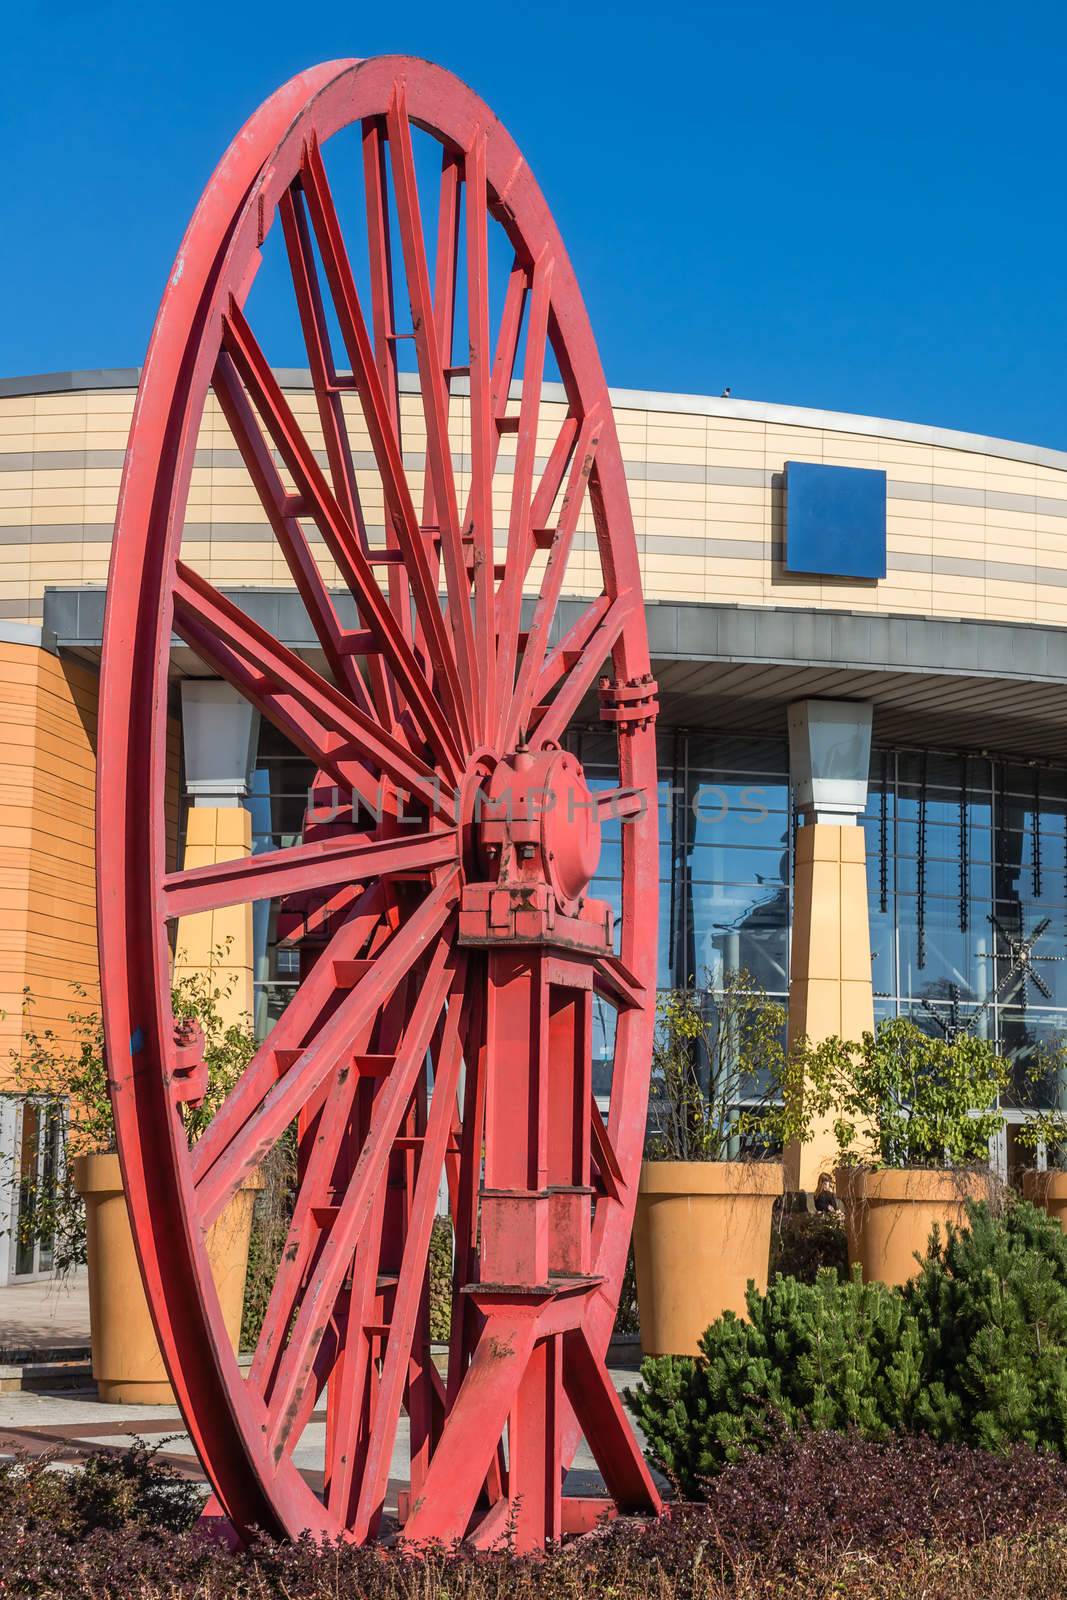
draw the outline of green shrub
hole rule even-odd
[[[432,1226],[429,1256],[429,1316],[431,1341],[446,1343],[450,1338],[453,1281],[453,1229],[450,1217],[436,1216]]]
[[[781,1427],[856,1428],[867,1438],[885,1438],[902,1425],[919,1383],[919,1339],[914,1320],[899,1294],[879,1284],[863,1285],[858,1276],[841,1281],[831,1270],[822,1270],[810,1286],[792,1277],[778,1277],[763,1296],[750,1285],[747,1322],[728,1311],[701,1338],[702,1359],[667,1356],[644,1360],[640,1384],[626,1396],[646,1436],[649,1456],[687,1498],[699,1497],[702,1480],[749,1451],[766,1449],[781,1433]]]
[[[821,1271],[812,1285],[779,1276],[763,1296],[749,1286],[747,1322],[728,1312],[704,1333],[701,1358],[651,1357],[642,1365],[642,1382],[626,1396],[647,1437],[649,1458],[689,1497],[699,1494],[701,1481],[748,1450],[763,1450],[786,1428],[856,1429],[866,1438],[883,1439],[897,1432],[924,1432],[936,1441],[970,1443],[1001,1451],[1019,1443],[1067,1456],[1067,1242],[1059,1225],[1031,1206],[1020,1203],[998,1218],[983,1204],[968,1204],[969,1228],[933,1236],[920,1274],[902,1290]]]
[[[636,1270],[632,1242],[627,1255],[613,1330],[615,1336],[632,1337],[640,1332],[640,1318],[636,1284]]]
[[[297,1126],[293,1122],[259,1165],[262,1187],[255,1195],[250,1233],[248,1262],[243,1303],[240,1348],[244,1351],[253,1350],[257,1343],[288,1236],[297,1187]]]
[[[819,1269],[831,1268],[839,1278],[848,1278],[849,1269],[846,1231],[842,1212],[814,1213],[796,1212],[777,1216],[772,1228],[769,1273],[771,1280],[776,1276],[791,1276],[809,1284],[814,1283]]]
[[[808,1117],[832,1119],[839,1160],[846,1164],[897,1168],[987,1165],[989,1140],[1001,1129],[1002,1115],[995,1108],[1012,1075],[1008,1063],[988,1041],[963,1032],[951,1039],[927,1035],[910,1020],[900,1017],[886,1020],[854,1042],[831,1037],[816,1043],[800,1040],[789,1065],[795,1092],[803,1092]]]
[[[903,1296],[917,1317],[923,1341],[924,1380],[913,1411],[911,1425],[938,1439],[961,1440],[998,1450],[1017,1442],[1067,1455],[1067,1240],[1059,1223],[1029,1204],[1018,1203],[999,1219],[984,1205],[968,1205],[969,1229],[949,1229],[945,1243],[935,1240],[918,1278],[906,1287]]]

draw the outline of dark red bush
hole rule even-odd
[[[929,1600],[1061,1600],[1067,1587],[1067,1464],[1023,1450],[1003,1457],[911,1439],[887,1445],[826,1433],[784,1438],[773,1450],[723,1471],[708,1488],[708,1503],[647,1526],[630,1522],[611,1525],[540,1560],[470,1552],[382,1553],[337,1546],[259,1544],[248,1554],[231,1555],[184,1528],[196,1506],[188,1491],[144,1452],[73,1475],[44,1470],[40,1464],[0,1465],[0,1596],[34,1600],[530,1600],[801,1600],[850,1594],[853,1600],[895,1600],[921,1593]]]
[[[707,1506],[691,1513],[702,1527],[710,1523],[728,1551],[774,1557],[776,1563],[789,1564],[799,1555],[846,1549],[873,1551],[902,1548],[915,1542],[969,1545],[1032,1528],[1067,1524],[1067,1462],[1020,1447],[1002,1455],[964,1446],[937,1445],[922,1437],[905,1437],[883,1443],[864,1440],[860,1435],[825,1431],[794,1435],[785,1432],[771,1452],[747,1457],[706,1483]]]

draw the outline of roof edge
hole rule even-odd
[[[615,408],[750,421],[782,427],[813,428],[969,452],[1067,471],[1067,451],[963,431],[887,418],[747,399],[611,387],[608,391]],[[136,389],[140,375],[139,367],[62,372],[0,378],[0,399],[95,390]],[[308,369],[276,368],[277,377],[286,388],[311,389],[311,378]],[[417,374],[400,373],[400,387],[405,392],[418,392]],[[548,400],[566,399],[562,384],[546,383],[543,392]],[[467,379],[456,379],[453,392],[467,393]],[[513,395],[521,394],[521,383],[512,385]]]

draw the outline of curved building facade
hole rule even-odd
[[[1021,1065],[1067,1033],[1067,453],[878,419],[727,399],[612,391],[637,528],[660,704],[661,854],[660,981],[718,987],[738,967],[790,1004],[791,1028],[852,1033],[879,1015],[904,1014],[940,1032],[966,1027],[993,1039]],[[0,381],[0,733],[8,753],[0,827],[0,1059],[23,1048],[27,1027],[49,1025],[65,1036],[67,1013],[92,1006],[96,982],[93,817],[96,686],[111,530],[138,374],[121,370]],[[213,738],[221,702],[201,663],[174,641],[172,850],[187,860],[292,842],[300,830],[311,769],[272,729],[230,724],[230,770]],[[201,431],[182,548],[184,557],[294,648],[317,660],[317,643],[235,444],[212,400]],[[266,905],[249,926],[189,930],[193,943],[232,937],[237,988],[265,1030],[290,996],[296,978]],[[9,1072],[0,1102],[0,1151],[30,1166],[49,1160],[47,1134]],[[560,623],[601,584],[590,517],[585,514],[569,566]],[[371,540],[382,537],[381,489],[355,407],[350,427]],[[314,445],[324,448],[307,374],[281,372],[288,398]],[[402,401],[406,465],[416,475],[423,467],[421,402],[412,382]],[[592,709],[573,734],[591,776],[612,783]],[[48,1271],[47,1255],[10,1248],[0,1244],[0,1276]],[[460,483],[469,443],[461,394],[449,420]],[[545,456],[563,414],[562,393],[546,387],[542,411]],[[1009,1170],[1019,1109],[1009,1094],[997,1160]],[[608,831],[596,893],[610,899],[618,845]],[[498,472],[506,479],[514,438],[503,437]]]

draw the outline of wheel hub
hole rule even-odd
[[[500,762],[479,793],[477,832],[480,858],[488,871],[504,880],[520,879],[529,884],[540,883],[550,889],[563,911],[576,912],[600,860],[601,835],[595,800],[588,787],[581,764],[573,755],[554,748],[533,752],[522,747]]]

